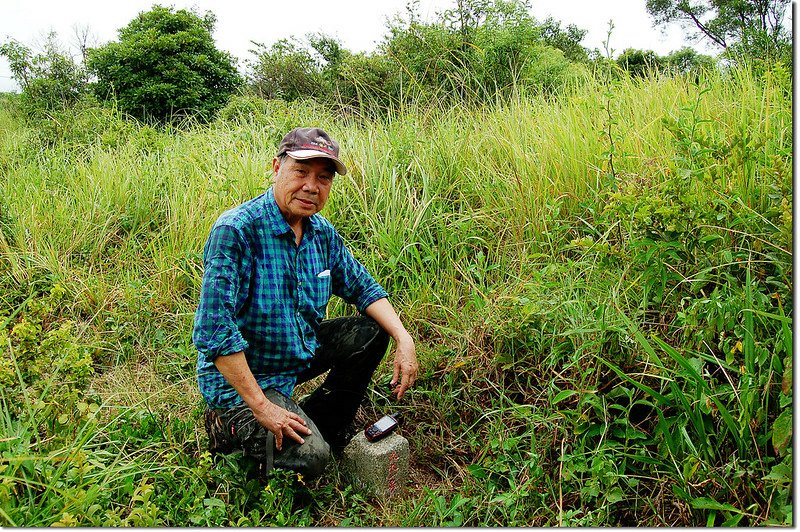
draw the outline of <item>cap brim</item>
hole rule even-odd
[[[297,160],[303,160],[315,158],[326,158],[332,160],[335,164],[337,173],[344,176],[347,172],[347,167],[339,159],[325,152],[314,150],[298,150],[294,151],[287,151],[286,154]]]

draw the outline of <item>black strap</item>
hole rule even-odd
[[[270,474],[274,466],[274,450],[275,446],[274,441],[274,434],[270,431],[266,430],[267,434],[265,450],[264,469],[265,476],[266,475]]]

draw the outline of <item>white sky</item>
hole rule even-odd
[[[61,42],[70,45],[75,43],[75,27],[88,28],[96,46],[116,39],[118,29],[124,26],[140,12],[148,10],[156,3],[177,8],[195,8],[200,12],[211,11],[218,17],[214,35],[218,48],[229,52],[241,61],[250,57],[251,40],[269,45],[282,38],[293,36],[302,38],[308,33],[321,32],[338,38],[348,50],[357,52],[373,50],[386,34],[386,21],[398,13],[405,14],[406,0],[300,0],[275,2],[267,0],[162,0],[0,0],[0,44],[12,38],[35,49],[49,31],[56,31]],[[690,44],[677,26],[666,33],[654,28],[645,10],[645,0],[531,0],[532,16],[540,22],[551,16],[562,23],[562,28],[571,23],[589,31],[582,44],[590,49],[597,48],[602,50],[607,34],[609,20],[615,21],[610,44],[616,56],[627,47],[653,50],[662,55]],[[432,20],[439,11],[455,6],[457,0],[419,0],[420,13],[422,20]],[[0,59],[0,91],[17,90],[4,57]],[[717,52],[701,47],[697,48],[704,53]]]

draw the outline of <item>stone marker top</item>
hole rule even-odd
[[[409,445],[406,439],[395,432],[382,439],[375,442],[369,442],[363,432],[358,432],[344,450],[344,467],[353,477],[357,486],[379,496],[390,497],[400,492],[407,481],[409,470]]]
[[[368,441],[363,431],[359,431],[353,438],[347,447],[358,447],[364,454],[378,456],[382,456],[392,451],[397,449],[398,443],[403,438],[396,432],[393,433],[377,441],[373,442]]]

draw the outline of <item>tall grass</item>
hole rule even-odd
[[[58,341],[92,357],[94,376],[90,387],[68,382],[60,391],[75,399],[43,398],[51,407],[32,422],[32,407],[3,406],[0,518],[10,525],[99,525],[346,524],[367,526],[470,525],[682,525],[791,523],[791,448],[786,445],[785,412],[791,413],[791,385],[780,387],[791,363],[791,99],[788,73],[776,69],[759,78],[743,68],[704,78],[658,77],[587,83],[561,95],[522,96],[480,108],[416,106],[379,119],[338,115],[315,104],[269,105],[267,112],[170,132],[132,125],[104,112],[76,120],[85,131],[87,120],[97,133],[89,142],[66,126],[60,142],[37,144],[37,132],[0,108],[0,320],[3,357],[25,352],[33,365],[62,354],[35,348],[65,319],[75,323],[71,335]],[[283,500],[247,482],[234,463],[213,470],[205,455],[199,395],[194,390],[191,324],[202,275],[201,251],[210,226],[221,212],[260,193],[269,185],[272,156],[283,133],[298,125],[321,125],[341,142],[350,174],[337,178],[325,212],[357,255],[386,287],[418,343],[423,375],[404,406],[418,488],[390,507],[370,505],[335,472],[310,489],[279,478],[270,486],[284,494]],[[102,422],[88,423],[87,405],[74,416],[82,425],[75,439],[26,440],[32,466],[20,467],[17,431],[40,425],[66,430],[51,419],[80,404],[98,404]],[[80,454],[95,469],[93,474],[56,470],[51,486],[42,465]],[[89,479],[100,484],[94,509],[69,502],[90,489]],[[24,391],[32,386],[30,375],[6,372],[7,386]],[[387,404],[376,388],[368,417]],[[353,311],[334,301],[331,316]],[[145,378],[158,384],[142,398]],[[33,504],[44,510],[25,518]]]

